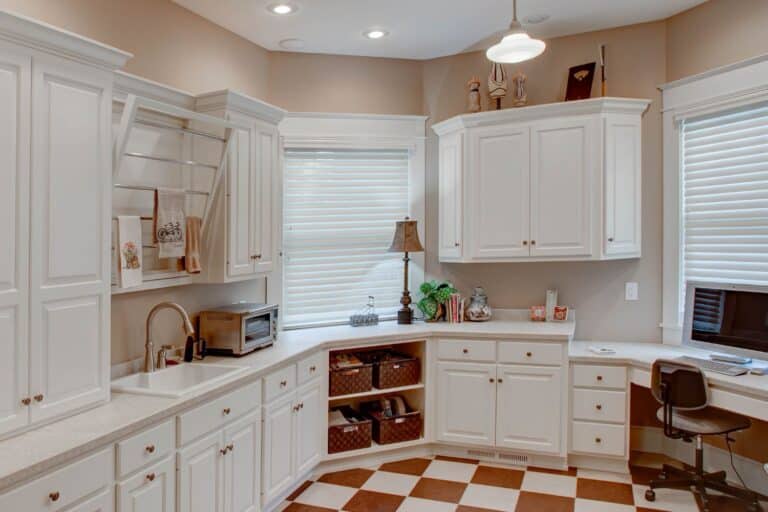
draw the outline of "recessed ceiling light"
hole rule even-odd
[[[384,30],[380,29],[371,29],[364,32],[364,36],[370,39],[374,40],[383,38],[387,36],[388,32]]]
[[[538,24],[548,20],[551,16],[544,14],[532,14],[522,19],[527,24]]]
[[[267,7],[267,8],[270,13],[278,15],[285,15],[292,14],[296,12],[297,8],[294,4],[283,2],[272,4]]]
[[[302,49],[306,46],[306,42],[304,40],[296,38],[287,38],[289,39],[284,39],[279,42],[280,47],[287,50],[298,50]]]

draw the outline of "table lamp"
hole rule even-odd
[[[419,240],[417,229],[417,221],[406,217],[405,220],[396,222],[396,229],[392,243],[388,251],[391,252],[404,252],[404,288],[400,302],[402,305],[397,314],[398,324],[412,324],[413,310],[409,307],[412,302],[408,288],[409,262],[409,252],[423,252],[424,249]]]

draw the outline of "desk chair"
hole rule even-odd
[[[729,485],[726,481],[726,471],[720,471],[709,473],[704,473],[703,454],[703,436],[716,435],[725,435],[727,442],[732,441],[727,437],[730,433],[747,429],[752,425],[748,417],[708,406],[709,392],[706,377],[698,367],[672,360],[659,359],[653,363],[651,379],[651,393],[662,406],[657,413],[658,419],[663,422],[665,436],[690,442],[695,439],[696,445],[696,460],[695,467],[691,469],[681,469],[664,463],[659,479],[650,482],[650,489],[646,491],[645,496],[648,501],[655,501],[654,489],[667,488],[692,490],[700,496],[704,512],[708,511],[708,499],[706,491],[710,489],[729,495],[745,502],[748,511],[761,511],[756,494],[746,489]]]

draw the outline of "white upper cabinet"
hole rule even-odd
[[[436,124],[433,128],[439,137],[439,258],[447,262],[494,262],[595,260],[639,257],[641,241],[641,119],[651,101],[637,99],[600,98],[464,115]]]
[[[203,270],[207,282],[230,282],[262,276],[273,270],[277,247],[277,231],[274,225],[278,204],[279,142],[277,126],[284,114],[282,110],[260,101],[229,90],[197,96],[195,110],[234,121],[249,127],[236,131],[232,138],[226,162],[224,185],[216,191],[209,229],[205,230],[203,243],[206,253]]]
[[[111,115],[113,74],[131,55],[30,20],[0,11],[0,119],[0,236],[4,242],[0,247],[0,435],[45,422],[109,399],[110,276],[111,156]]]

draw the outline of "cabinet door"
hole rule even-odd
[[[28,270],[29,188],[30,84],[31,62],[29,57],[16,53],[12,46],[0,45],[0,161],[0,248],[0,435],[23,427],[29,422],[29,408],[21,402],[29,396],[27,316],[28,304]]]
[[[224,458],[222,432],[217,432],[179,451],[177,463],[178,507],[179,512],[222,512],[224,501],[224,483],[223,472]]]
[[[562,385],[561,368],[532,367],[504,365],[498,367],[498,396],[496,438],[496,446],[536,452],[559,453],[561,444],[560,436],[562,425]]]
[[[459,259],[462,255],[463,216],[462,212],[463,200],[463,151],[464,137],[461,132],[440,137],[439,148],[439,258],[448,260]]]
[[[494,443],[496,391],[495,381],[496,373],[495,365],[487,364],[455,363],[442,362],[438,364],[437,409],[437,438],[441,441],[490,446]]]
[[[277,130],[274,126],[257,124],[255,133],[256,163],[256,169],[254,177],[254,189],[251,202],[252,206],[252,244],[251,253],[254,257],[255,272],[259,273],[271,271],[273,267],[275,234],[274,220],[274,199],[276,195],[275,181],[275,175],[278,171],[279,154],[278,149],[279,139]]]
[[[592,219],[591,188],[595,174],[593,169],[596,164],[596,139],[593,119],[577,119],[554,120],[538,123],[532,128],[531,181],[530,191],[531,209],[531,255],[545,257],[572,256],[588,256],[592,254]]]
[[[252,208],[256,207],[252,202],[254,184],[253,179],[256,168],[253,159],[253,130],[238,129],[232,136],[228,161],[227,185],[228,193],[228,224],[227,228],[228,244],[227,258],[229,276],[236,276],[245,275],[254,273],[254,254],[251,250],[252,246]]]
[[[112,486],[110,486],[79,505],[66,509],[66,512],[115,512],[115,501]],[[153,512],[157,509],[146,509],[147,512]],[[140,510],[144,512],[144,508]]]
[[[469,190],[469,214],[471,245],[471,254],[474,259],[499,259],[529,256],[528,246],[530,223],[529,219],[530,129],[524,125],[473,129],[470,136],[470,165],[467,183]]]
[[[313,467],[320,460],[322,447],[322,439],[324,430],[321,426],[321,421],[324,415],[324,387],[318,382],[297,391],[296,404],[298,408],[296,415],[296,476],[301,475]]]
[[[264,498],[264,504],[270,502],[292,484],[295,473],[294,466],[294,430],[295,412],[294,394],[289,395],[264,408],[263,462],[262,467],[262,490]]]
[[[261,413],[257,411],[238,421],[226,429],[224,433],[224,444],[228,451],[224,459],[224,477],[225,487],[224,508],[225,512],[253,512],[258,510],[260,495],[261,437]]]
[[[108,72],[41,54],[33,62],[32,91],[32,159],[30,250],[30,392],[35,398],[31,407],[31,420],[39,422],[109,398],[110,276],[111,158],[112,75]]]
[[[169,457],[164,461],[145,470],[117,485],[117,512],[175,512],[175,483],[176,477],[174,457]]]
[[[637,116],[622,116],[614,115],[605,120],[605,201],[604,246],[606,255],[617,255],[634,254],[640,257],[641,231],[641,123]]]

